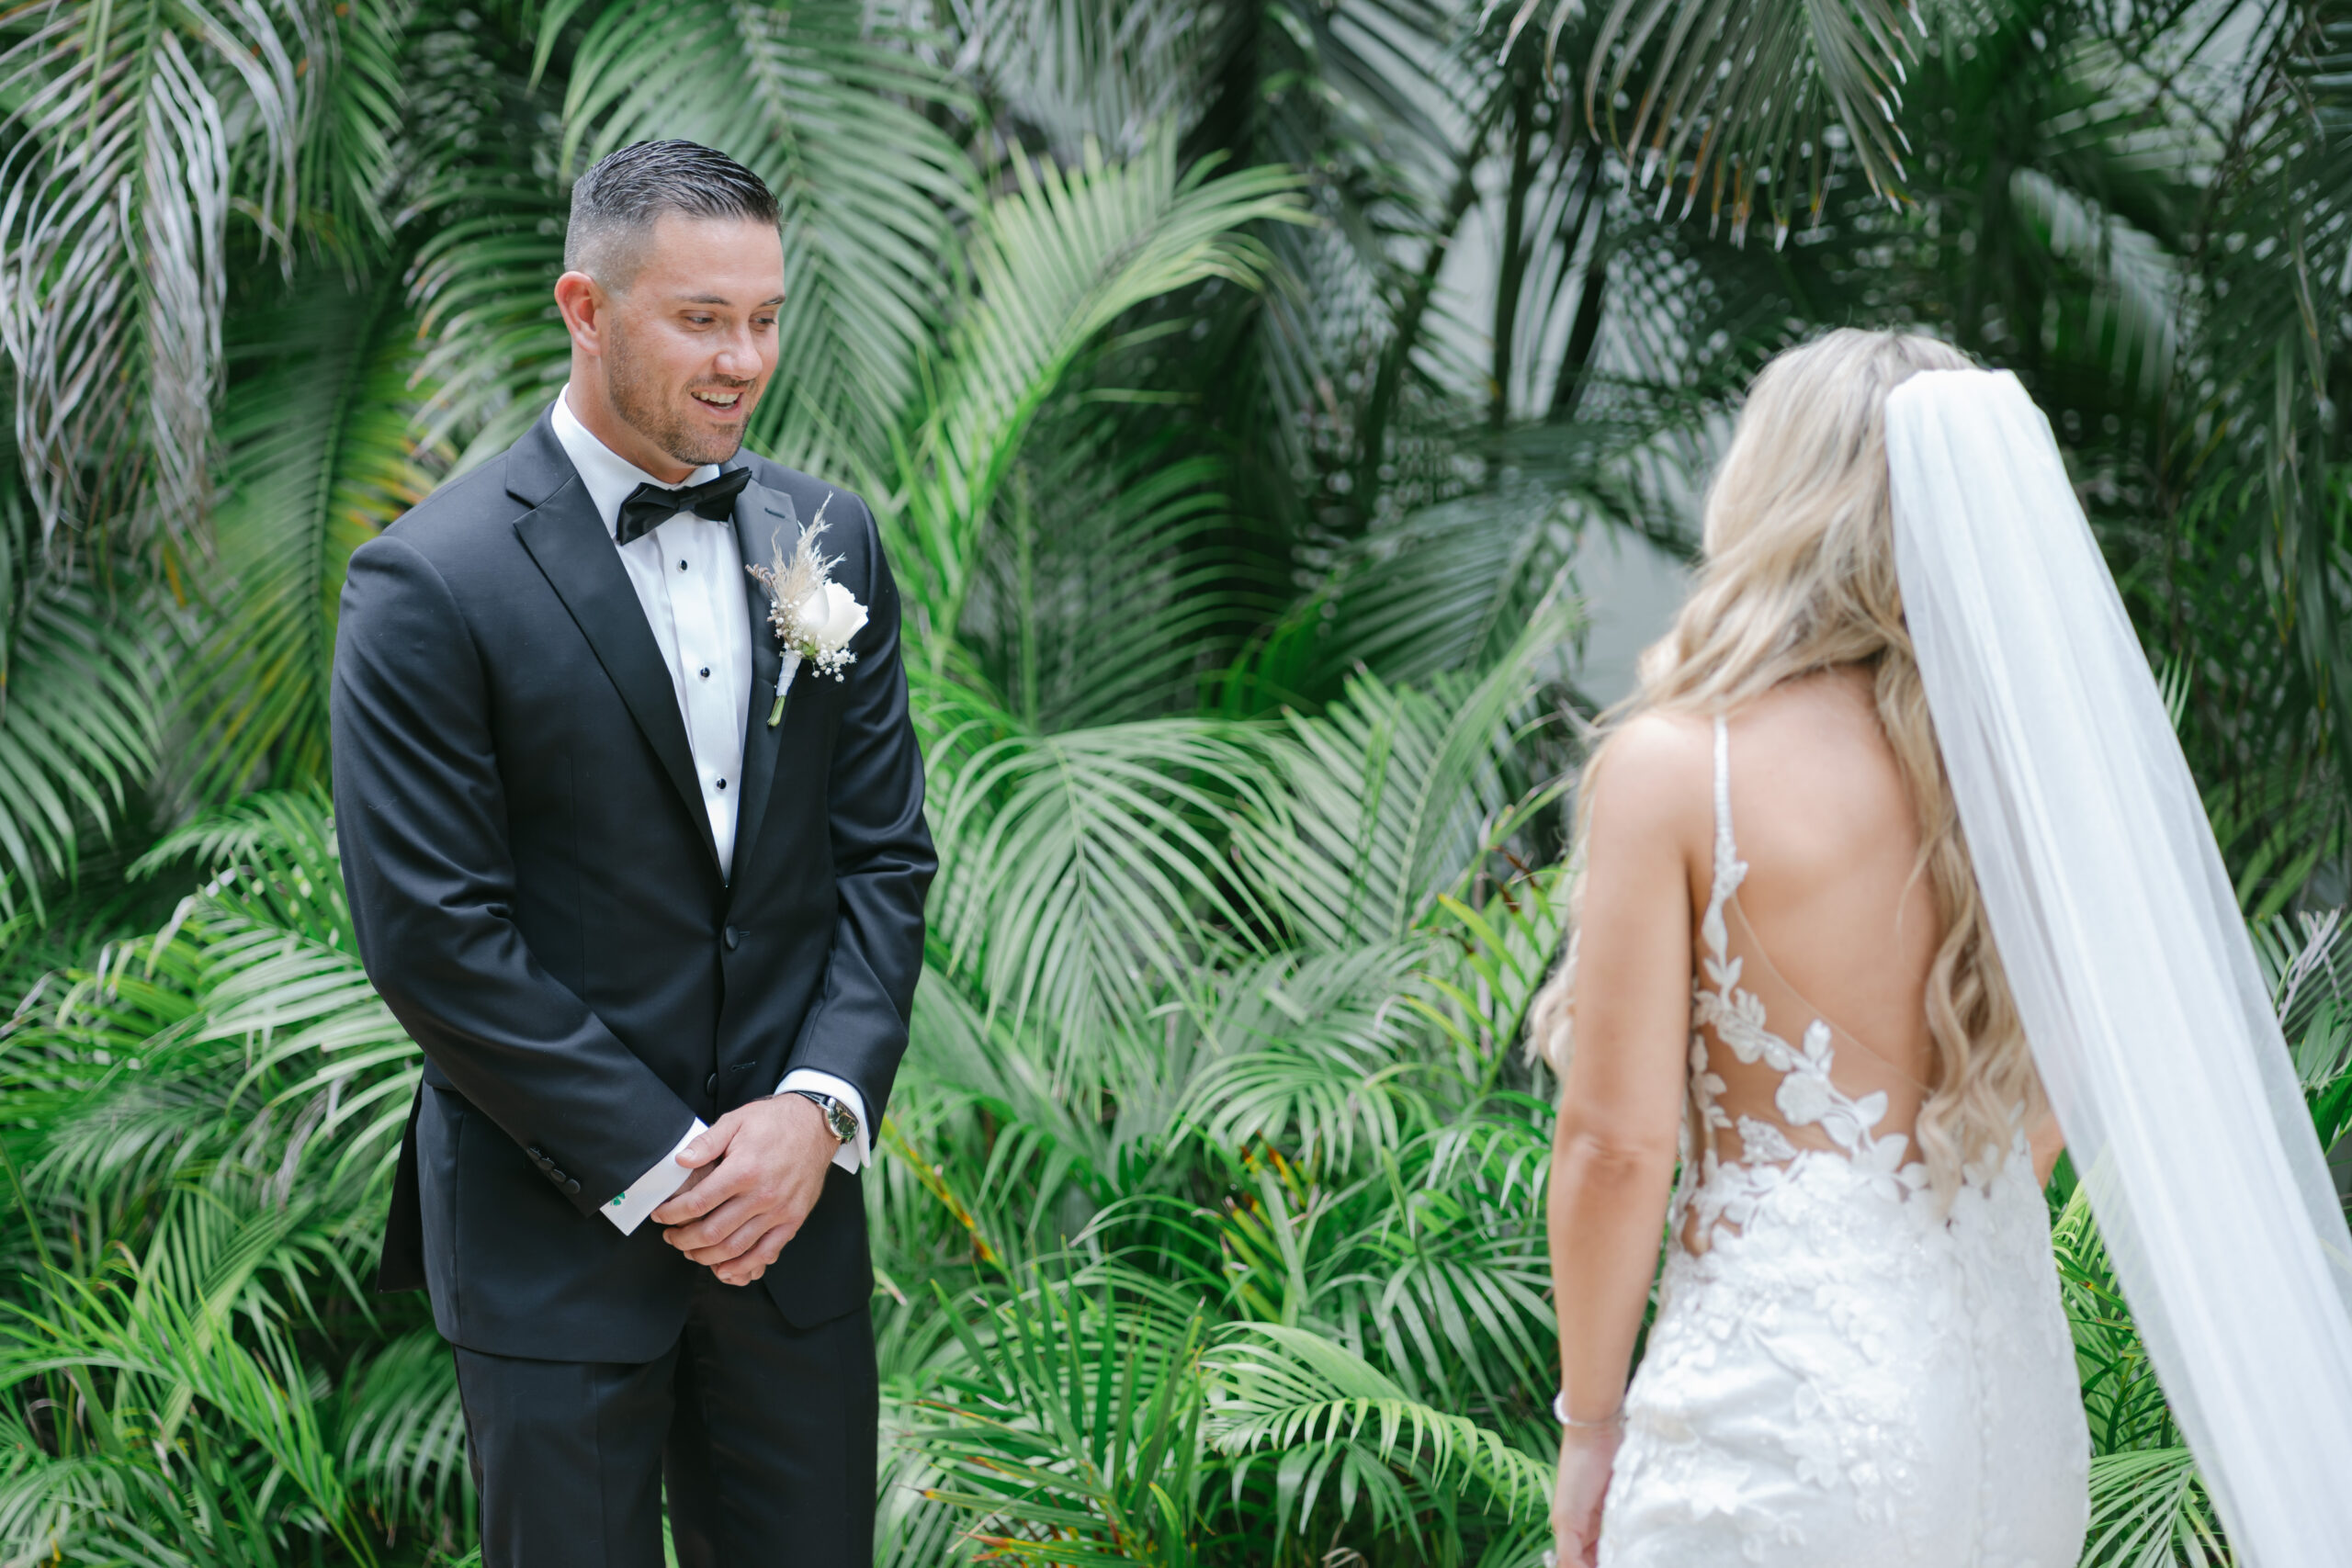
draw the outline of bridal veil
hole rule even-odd
[[[2143,652],[2071,488],[2046,420],[2010,374],[1933,370],[1912,377],[1888,398],[1886,425],[1900,584],[1933,719],[1998,950],[2038,1066],[2131,1307],[2241,1561],[2267,1568],[2340,1562],[2352,1537],[2352,1244],[2207,818]]]

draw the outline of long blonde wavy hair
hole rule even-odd
[[[1988,923],[1943,766],[1904,615],[1897,576],[1883,419],[1888,393],[1919,370],[1973,367],[1956,349],[1926,336],[1844,329],[1778,355],[1758,375],[1707,497],[1698,579],[1668,634],[1642,656],[1635,693],[1605,715],[1586,770],[1570,867],[1581,868],[1590,830],[1589,786],[1615,731],[1642,712],[1727,716],[1789,679],[1847,663],[1872,671],[1876,714],[1915,804],[1920,829],[1919,874],[1927,878],[1943,932],[1928,977],[1926,1000],[1934,1070],[1916,1133],[1934,1189],[1949,1200],[1968,1163],[2006,1151],[2014,1134],[2013,1107],[2040,1115],[2042,1093]],[[1532,1008],[1529,1043],[1566,1075],[1573,946]]]

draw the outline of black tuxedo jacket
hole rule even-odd
[[[900,651],[899,599],[868,510],[856,497],[755,457],[731,523],[743,561],[764,564],[821,513],[834,576],[870,610],[842,681],[798,669],[780,727],[767,727],[781,660],[759,585],[748,582],[753,672],[731,881],[721,873],[670,674],[610,536],[545,416],[511,450],[441,489],[353,556],[342,600],[332,700],[336,822],[354,922],[369,977],[427,1058],[404,1140],[379,1288],[429,1288],[438,1329],[454,1343],[490,1354],[562,1360],[644,1361],[663,1353],[683,1327],[694,1269],[650,1221],[626,1237],[598,1212],[704,1121],[774,1091],[789,1066],[820,1067],[857,1086],[877,1126],[902,1053],[923,943],[922,899],[934,869]],[[864,1306],[872,1286],[858,1179],[834,1168],[820,1202],[763,1282],[788,1321],[804,1327]]]

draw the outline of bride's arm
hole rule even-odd
[[[2037,1181],[2042,1188],[2048,1186],[2056,1164],[2065,1146],[2064,1136],[2054,1115],[2045,1112],[2041,1120],[2029,1134],[2029,1145]]]
[[[1548,1192],[1548,1226],[1566,1409],[1577,1422],[1605,1420],[1618,1409],[1654,1270],[1677,1151],[1690,1024],[1692,855],[1709,841],[1711,736],[1692,726],[1653,717],[1637,720],[1612,740],[1595,781],[1572,1009],[1574,1052],[1566,1072]]]
[[[1616,1417],[1656,1260],[1677,1150],[1690,1023],[1692,864],[1703,864],[1711,812],[1711,735],[1693,739],[1690,726],[1653,717],[1635,720],[1612,740],[1595,778],[1570,1017],[1574,1042],[1555,1130],[1547,1212],[1566,1427],[1553,1512],[1559,1563],[1593,1562],[1601,1504],[1619,1435]]]

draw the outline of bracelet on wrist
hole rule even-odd
[[[1580,1420],[1571,1416],[1567,1408],[1565,1390],[1555,1393],[1551,1411],[1562,1426],[1574,1429],[1605,1429],[1621,1426],[1623,1417],[1622,1405],[1605,1417],[1590,1420]]]

